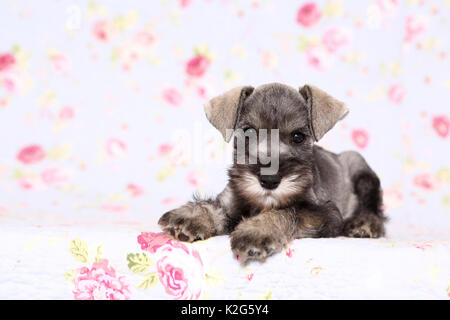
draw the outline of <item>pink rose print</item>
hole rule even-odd
[[[426,17],[419,15],[409,15],[406,19],[405,36],[404,40],[406,41],[404,42],[411,42],[419,35],[424,32],[427,28],[428,22],[426,18]]]
[[[173,205],[177,203],[177,199],[172,197],[169,197],[162,199],[161,202],[162,205]]]
[[[64,74],[70,71],[71,67],[71,63],[70,59],[66,56],[62,54],[58,53],[55,53],[50,55],[50,60],[52,64],[54,70],[58,73]]]
[[[188,173],[187,177],[187,181],[190,185],[194,187],[198,187],[203,184],[204,180],[202,175],[201,172],[197,171],[192,171]]]
[[[32,181],[28,178],[24,177],[25,178],[20,178],[18,181],[19,187],[24,190],[32,190],[34,187],[34,185]]]
[[[111,138],[107,141],[106,146],[106,148],[107,154],[111,156],[112,157],[117,157],[121,156],[125,153],[127,149],[126,144],[122,141],[116,138]]]
[[[438,116],[434,116],[432,120],[432,124],[433,128],[438,135],[443,138],[445,138],[448,136],[450,128],[450,120],[445,115],[442,115]]]
[[[178,90],[174,88],[170,88],[163,91],[162,94],[163,97],[166,102],[173,106],[179,106],[182,102],[183,98],[181,94]]]
[[[161,156],[165,156],[169,154],[173,149],[174,148],[173,145],[169,144],[161,144],[158,149],[158,155]]]
[[[197,91],[198,95],[202,98],[205,98],[206,96],[206,88],[201,86],[200,85],[197,89]]]
[[[14,92],[16,87],[16,85],[14,81],[14,78],[7,78],[3,79],[3,84],[7,91],[10,92]]]
[[[322,38],[322,42],[323,44],[327,49],[329,52],[333,53],[337,51],[342,47],[349,44],[351,39],[351,36],[350,31],[344,28],[340,27],[336,27],[330,29],[325,32]]]
[[[157,249],[166,244],[172,244],[173,240],[162,233],[144,232],[142,232],[137,238],[138,243],[141,245],[141,249],[147,251],[151,253],[156,253]]]
[[[412,246],[414,246],[414,247],[423,251],[425,251],[429,249],[433,248],[433,246],[432,242],[420,242],[418,243],[413,243]]]
[[[401,104],[406,93],[406,90],[402,85],[398,84],[393,84],[395,85],[391,85],[388,90],[388,96],[390,101],[396,104]]]
[[[133,184],[129,184],[128,183],[127,190],[133,197],[137,197],[142,195],[143,193],[144,195],[144,189],[141,187],[137,185]]]
[[[113,30],[112,26],[106,21],[104,20],[100,20],[102,21],[97,21],[93,26],[92,32],[97,39],[103,42],[107,42],[108,41],[112,38]]]
[[[202,291],[204,280],[203,264],[199,254],[196,250],[179,242],[174,242],[171,244],[167,244],[163,246],[158,250],[158,254],[162,254],[162,258],[157,261],[156,266],[160,282],[165,288],[166,293],[172,296],[177,300],[182,299],[198,299]]]
[[[41,178],[44,183],[50,186],[55,185],[69,181],[69,177],[63,170],[55,168],[48,168],[50,169],[45,169],[41,174]]]
[[[30,145],[26,147],[20,150],[20,151],[17,155],[17,159],[24,164],[30,165],[31,164],[37,163],[41,161],[45,158],[45,153],[41,146],[37,145]]]
[[[191,76],[194,77],[201,77],[206,72],[209,67],[210,63],[210,61],[207,57],[199,55],[189,60],[186,66],[186,73]]]
[[[414,185],[420,188],[431,191],[436,190],[439,186],[439,180],[434,176],[428,173],[423,173],[425,174],[420,174],[416,175],[413,181]]]
[[[179,0],[180,5],[183,9],[184,8],[188,7],[191,3],[192,0]]]
[[[286,251],[286,256],[290,258],[292,258],[293,254],[293,253],[295,250],[296,249],[288,248]]]
[[[399,5],[399,0],[377,0],[377,4],[381,12],[387,15],[392,15],[396,13],[398,9]]]
[[[58,116],[60,120],[70,120],[74,118],[75,114],[74,108],[67,106],[65,107],[64,107],[59,111]]]
[[[321,14],[320,10],[317,5],[313,2],[309,2],[300,7],[300,8],[297,13],[297,17],[296,19],[299,24],[305,27],[310,27],[317,23],[320,19],[321,18]]]
[[[355,144],[358,148],[362,149],[366,148],[368,144],[369,136],[367,132],[363,129],[356,129],[352,131],[351,136],[352,139]]]
[[[143,46],[141,47],[146,47],[150,46],[155,42],[155,38],[153,34],[149,32],[144,30],[145,31],[140,31],[135,34],[134,37],[134,42],[138,45]]]
[[[308,65],[319,71],[324,71],[330,67],[332,61],[332,57],[328,50],[326,49],[322,46],[309,46],[306,52],[306,57]]]
[[[9,53],[5,53],[0,55],[0,72],[6,71],[10,69],[15,63],[16,61],[13,55]]]
[[[84,267],[78,269],[74,281],[75,285],[74,296],[75,300],[128,300],[131,295],[128,282],[123,276],[118,277],[113,267],[108,265],[108,259],[104,259],[93,263],[92,268]]]

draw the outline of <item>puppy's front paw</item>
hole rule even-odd
[[[204,240],[214,235],[215,229],[213,221],[209,213],[208,208],[200,204],[194,203],[190,203],[178,208],[170,211],[166,213],[159,219],[158,224],[162,227],[165,234],[172,237],[177,240],[191,242],[198,240]]]
[[[252,226],[246,226],[244,221],[236,230],[231,233],[231,246],[233,253],[237,255],[239,260],[244,263],[249,260],[260,260],[264,261],[268,256],[281,251],[287,242],[283,236],[273,230],[266,228],[259,229]]]
[[[384,219],[374,214],[370,213],[361,213],[351,218],[345,222],[344,229],[344,235],[348,237],[361,238],[378,238],[384,235]]]

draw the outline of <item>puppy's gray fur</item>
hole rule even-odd
[[[229,170],[229,182],[223,191],[214,199],[196,199],[179,208],[166,213],[158,220],[165,233],[181,241],[193,241],[217,235],[231,234],[231,248],[243,262],[251,259],[264,260],[267,256],[280,251],[291,239],[309,237],[334,237],[342,235],[353,237],[379,237],[384,235],[385,218],[382,211],[382,196],[379,179],[360,154],[350,151],[337,154],[328,151],[314,144],[341,119],[347,114],[348,110],[344,104],[316,87],[307,85],[297,90],[283,84],[273,83],[254,88],[248,86],[235,88],[209,101],[204,107],[208,118],[227,140],[226,129],[279,129],[280,148],[278,173],[269,179],[260,175],[261,163],[241,164],[236,161],[236,139],[234,143],[234,164]],[[301,136],[303,141],[293,143],[293,133]],[[272,184],[271,190],[262,182]]]

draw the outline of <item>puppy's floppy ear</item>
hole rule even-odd
[[[231,136],[226,137],[226,129],[230,129],[234,130],[241,107],[245,99],[253,92],[254,88],[250,86],[241,86],[230,90],[218,96],[213,98],[204,105],[204,109],[207,117],[210,122],[223,136],[225,141],[229,143]]]
[[[347,115],[349,111],[345,104],[329,95],[327,93],[316,87],[311,85],[306,85],[300,88],[300,93],[306,101],[309,115],[310,128],[316,141],[320,140],[326,132],[328,132],[336,123]]]

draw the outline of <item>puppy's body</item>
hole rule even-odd
[[[264,258],[281,250],[291,239],[306,237],[333,237],[341,235],[356,237],[378,237],[384,234],[384,219],[381,207],[381,192],[379,179],[359,154],[352,151],[336,154],[314,145],[332,126],[348,112],[343,104],[315,87],[305,86],[298,91],[282,84],[269,84],[257,88],[243,87],[234,89],[210,101],[205,107],[208,120],[221,131],[227,141],[225,129],[236,130],[234,145],[234,162],[229,171],[229,184],[215,199],[197,200],[163,215],[159,222],[166,233],[182,241],[192,241],[222,234],[231,234],[232,249],[243,260]],[[278,129],[279,135],[279,168],[275,174],[263,176],[261,169],[267,167],[260,162],[250,163],[249,158],[263,147],[272,153],[272,146],[265,141],[252,147],[247,139],[245,163],[237,161],[237,140],[243,132],[238,130]]]

